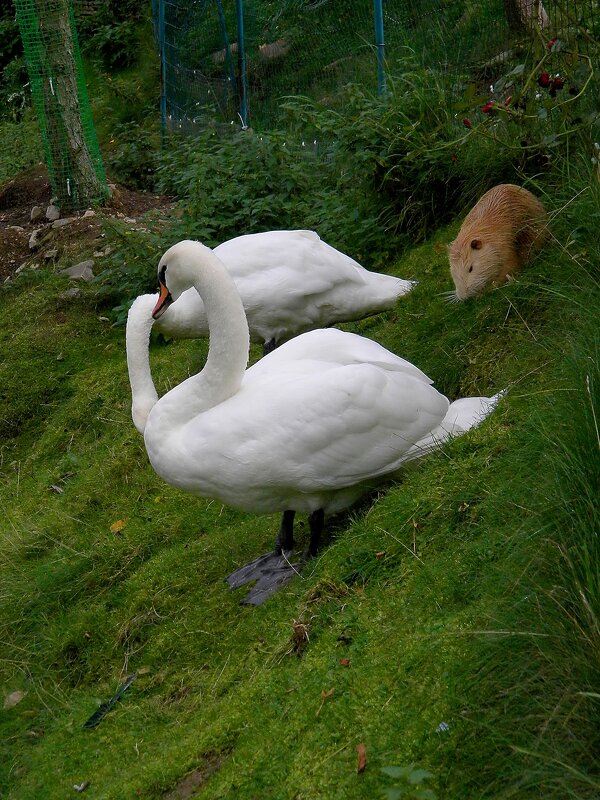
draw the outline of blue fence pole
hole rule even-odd
[[[240,97],[240,118],[244,129],[248,127],[247,81],[245,55],[244,29],[243,0],[236,0],[237,21],[238,33],[238,60],[240,87],[239,89]]]
[[[158,32],[160,60],[160,104],[161,126],[161,138],[163,137],[166,129],[166,63],[165,40],[165,0],[159,0],[159,15]]]
[[[228,73],[228,77],[230,84],[230,91],[235,93],[235,73],[232,59],[229,39],[224,11],[221,0],[216,0],[219,23],[225,51],[225,59]]]
[[[384,28],[383,17],[382,0],[374,0],[374,17],[376,44],[377,66],[377,75],[378,95],[384,95],[386,88],[384,64],[385,57],[384,42]]]

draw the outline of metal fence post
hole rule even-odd
[[[236,0],[237,21],[238,33],[238,62],[240,86],[239,92],[240,94],[240,118],[244,129],[248,127],[247,81],[245,55],[244,27],[243,4],[243,0]]]
[[[385,54],[384,47],[384,28],[382,4],[382,0],[374,0],[374,17],[376,45],[377,67],[377,75],[378,95],[384,95],[386,88],[385,74],[384,67],[384,58]]]
[[[167,117],[166,110],[166,63],[165,40],[165,0],[159,0],[159,17],[158,32],[160,60],[160,105],[161,127],[161,135],[163,138],[166,130],[166,121]]]

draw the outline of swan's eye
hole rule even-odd
[[[161,268],[159,272],[158,279],[160,284],[165,284],[166,278],[166,272],[167,266],[166,264],[161,267]]]
[[[471,265],[468,271],[470,273],[472,273],[473,269],[473,265]]]

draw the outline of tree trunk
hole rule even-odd
[[[92,201],[102,199],[106,194],[106,187],[88,103],[70,0],[16,0],[17,14],[24,43],[34,100],[45,142],[52,189],[62,209],[83,209]]]
[[[504,0],[505,11],[507,20],[509,27],[512,31],[530,31],[536,23],[543,29],[549,25],[549,19],[541,0]]]

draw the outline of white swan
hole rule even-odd
[[[214,251],[227,267],[236,284],[244,306],[252,340],[265,343],[267,351],[298,333],[340,322],[359,319],[392,307],[398,298],[411,290],[415,282],[367,270],[353,259],[322,241],[316,232],[308,230],[280,230],[240,236],[219,245]],[[156,323],[155,330],[176,338],[195,338],[208,335],[208,323],[203,301],[193,287],[182,293],[177,304],[168,309]],[[158,297],[147,296],[147,307],[153,307]]]
[[[432,386],[431,380],[416,367],[369,339],[335,329],[313,330],[290,340],[246,371],[250,336],[240,296],[227,270],[213,251],[197,242],[183,241],[168,249],[159,262],[160,295],[153,314],[158,317],[192,285],[203,297],[210,330],[209,352],[204,368],[157,400],[149,369],[148,346],[151,319],[128,321],[127,352],[133,402],[145,395],[150,411],[142,427],[149,459],[156,472],[167,482],[179,488],[252,512],[284,512],[275,550],[230,575],[229,584],[234,588],[255,579],[257,583],[245,601],[258,604],[296,573],[286,556],[293,547],[293,521],[296,510],[310,513],[311,540],[308,554],[315,554],[325,515],[345,509],[376,484],[395,475],[404,462],[429,452],[451,436],[466,431],[492,411],[500,396],[461,399],[452,404]]]

